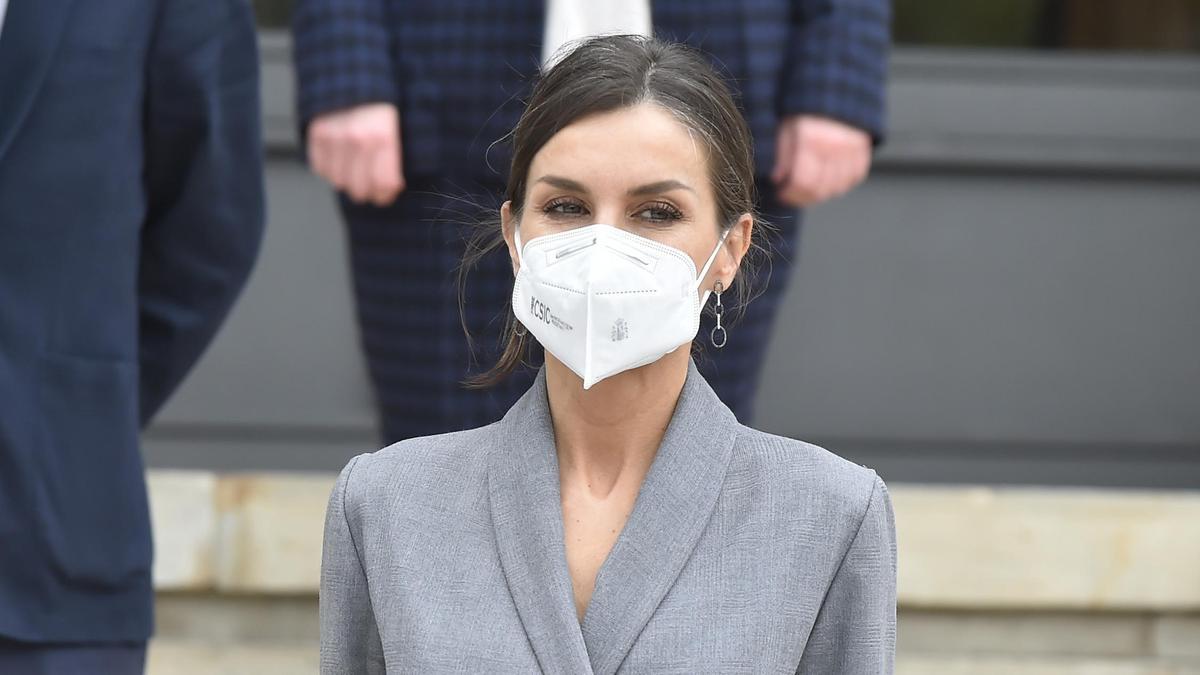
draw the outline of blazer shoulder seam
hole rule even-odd
[[[859,535],[874,502],[878,488],[882,482],[878,475],[874,470],[870,470],[874,478],[871,484],[865,508],[863,510],[853,535],[850,540],[833,575],[832,579],[836,579],[840,574],[850,553],[858,539]]]
[[[346,505],[346,498],[350,488],[350,482],[359,461],[365,455],[359,455],[352,458],[346,469],[346,473],[345,480],[342,487],[341,502],[342,517],[358,562],[365,576],[366,568],[358,542],[356,539],[354,530],[349,521]]]

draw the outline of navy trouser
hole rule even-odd
[[[32,643],[13,641],[0,636],[0,673],[18,675],[143,675],[146,651],[146,643]]]
[[[499,353],[503,319],[510,303],[513,277],[507,252],[501,249],[484,259],[469,277],[464,296],[466,322],[474,341],[475,354],[469,350],[460,319],[455,279],[466,239],[481,217],[497,218],[502,186],[445,181],[414,181],[396,203],[384,208],[355,204],[343,198],[339,203],[347,225],[360,337],[379,408],[384,442],[481,426],[499,419],[532,382],[533,371],[525,368],[495,387],[481,391],[464,389],[460,383],[467,375],[488,369]],[[719,351],[708,343],[713,320],[708,311],[702,319],[696,354],[697,366],[721,398],[744,423],[752,419],[756,391],[769,337],[796,252],[800,213],[775,201],[773,187],[760,185],[760,211],[777,229],[770,266],[762,271],[760,281],[767,282],[738,322],[728,328],[728,343]],[[727,306],[735,294],[725,295]]]

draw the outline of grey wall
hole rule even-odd
[[[799,265],[767,360],[758,427],[817,441],[896,480],[1200,486],[1200,128],[1200,58],[1037,55],[1011,52],[898,51],[893,64],[891,138],[866,186],[807,215]],[[336,469],[352,454],[374,448],[372,411],[354,328],[342,235],[328,191],[294,160],[291,84],[286,38],[267,34],[263,51],[271,215],[264,255],[242,302],[200,366],[146,436],[150,465],[225,468]]]

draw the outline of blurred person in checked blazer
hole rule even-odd
[[[759,212],[777,228],[773,269],[723,348],[710,350],[697,364],[717,393],[743,423],[752,419],[755,393],[771,328],[798,252],[801,209],[850,191],[868,175],[873,147],[882,141],[886,63],[890,40],[890,0],[440,0],[297,0],[293,20],[300,128],[310,167],[338,190],[340,211],[347,224],[360,333],[380,411],[385,441],[467,428],[497,420],[530,385],[533,372],[526,370],[486,390],[463,388],[461,381],[479,372],[474,364],[494,361],[500,349],[502,325],[495,311],[511,293],[511,271],[504,255],[488,256],[470,273],[461,322],[454,276],[464,248],[465,223],[479,206],[496,208],[511,150],[503,140],[518,119],[531,83],[566,42],[588,35],[612,33],[649,34],[701,48],[737,91],[754,138]],[[462,322],[476,340],[474,353],[462,335]],[[704,314],[703,334],[713,329],[713,316]]]
[[[254,23],[247,0],[0,0],[0,674],[119,675],[143,672],[146,642],[153,630],[152,541],[139,431],[163,405],[210,342],[250,273],[260,242],[264,219],[258,64]]]

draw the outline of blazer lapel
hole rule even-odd
[[[17,0],[9,2],[0,35],[0,160],[2,160],[30,109],[57,50],[68,12],[74,0]]]
[[[523,625],[543,672],[570,674],[592,672],[576,613],[565,552],[557,458],[543,369],[530,389],[500,422],[502,443],[492,449],[489,458],[489,492],[492,517],[503,571]]]
[[[637,498],[634,509],[597,576],[595,587],[582,626],[583,636],[595,675],[610,675],[616,671],[689,558],[714,509],[727,470],[738,424],[736,419],[700,375],[693,362],[677,406],[657,454]]]

